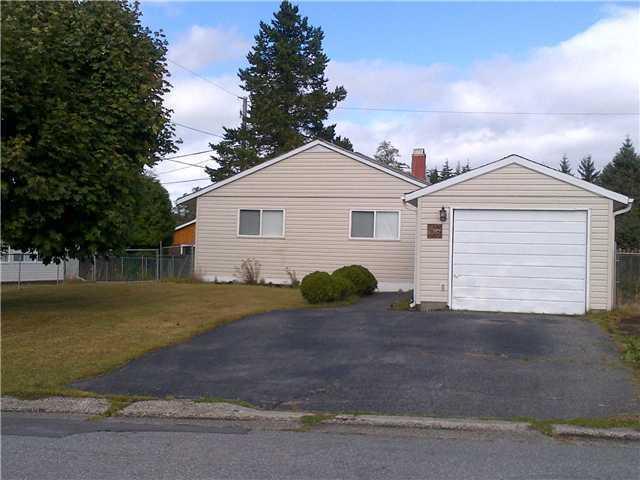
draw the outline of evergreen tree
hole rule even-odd
[[[580,163],[578,168],[578,172],[581,179],[589,182],[594,183],[598,177],[600,173],[595,167],[595,166],[590,155],[583,158]]]
[[[469,161],[467,161],[467,162],[463,168],[462,167],[461,173],[465,173],[470,171],[471,169],[469,163]]]
[[[391,142],[385,140],[378,145],[374,158],[378,161],[398,170],[407,170],[408,166],[398,160],[400,156],[399,150],[391,144]]]
[[[620,149],[611,162],[605,166],[598,178],[597,183],[605,188],[621,193],[631,198],[640,199],[640,155],[637,154],[629,137],[627,137]],[[640,207],[634,203],[633,210],[616,218],[616,241],[620,249],[640,249]]]
[[[454,172],[454,176],[460,175],[462,172],[462,168],[459,161],[458,163],[457,161],[456,167]]]
[[[572,175],[572,170],[570,164],[566,155],[564,155],[560,163],[559,167],[559,171],[566,174],[571,175]]]
[[[445,180],[454,176],[454,173],[450,167],[449,164],[448,160],[446,160],[443,165],[440,174],[439,178],[441,182],[442,181]]]
[[[434,168],[428,171],[428,179],[430,184],[434,184],[439,182],[440,180],[440,176],[437,168],[435,166]]]
[[[247,57],[249,66],[239,71],[242,87],[248,94],[249,108],[242,125],[237,128],[225,128],[224,138],[219,144],[210,144],[219,168],[206,168],[213,181],[219,181],[261,163],[267,159],[295,148],[313,138],[321,138],[351,150],[352,146],[349,140],[335,134],[335,124],[325,125],[329,113],[338,103],[346,98],[347,91],[341,86],[329,91],[325,71],[329,60],[322,48],[324,34],[321,28],[310,25],[307,18],[300,15],[298,7],[285,0],[275,14],[270,24],[261,22],[259,32],[255,37],[255,43]]]

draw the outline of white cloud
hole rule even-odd
[[[329,66],[328,75],[334,84],[344,85],[349,94],[344,105],[481,111],[564,112],[640,111],[640,40],[639,9],[609,9],[607,17],[580,33],[558,44],[536,49],[519,61],[503,57],[478,61],[467,71],[460,71],[446,65],[421,65],[366,59],[350,63],[332,62]],[[555,166],[566,153],[574,165],[585,155],[591,154],[600,168],[611,159],[627,134],[640,147],[640,121],[639,117],[564,116],[442,115],[336,110],[330,116],[340,134],[349,137],[357,150],[372,155],[379,141],[387,139],[399,148],[406,163],[410,163],[410,153],[413,147],[426,147],[430,164],[440,165],[446,159],[453,163],[469,161],[472,167],[514,153]],[[166,99],[176,121],[217,133],[222,133],[222,126],[236,126],[239,122],[240,102],[201,79],[183,76],[172,79],[175,87]],[[184,141],[180,154],[206,149],[208,142],[217,139],[177,128]],[[164,181],[176,181],[205,176],[200,168],[190,168],[159,176]],[[232,91],[239,91],[236,74],[210,78]],[[191,190],[193,183],[167,185],[173,198]],[[181,165],[164,162],[154,170],[160,172],[175,169]],[[190,66],[195,67],[213,57],[195,57]],[[204,155],[185,159],[195,164],[208,156]]]
[[[173,60],[191,69],[197,69],[218,61],[238,59],[243,57],[248,52],[250,45],[235,29],[208,27],[195,25],[169,49],[168,57]]]
[[[612,10],[610,15],[585,31],[557,45],[537,49],[520,62],[503,57],[478,62],[467,72],[456,72],[442,65],[416,65],[364,60],[350,63],[332,62],[329,75],[335,83],[344,85],[348,92],[347,105],[473,111],[570,112],[631,112],[639,110],[640,54],[639,10]],[[565,152],[575,164],[583,156],[592,154],[599,167],[609,161],[628,133],[637,145],[639,138],[639,117],[569,116],[525,116],[358,113],[337,110],[332,115],[332,120],[337,121],[339,133],[348,136],[359,150],[371,154],[380,140],[389,139],[401,149],[404,161],[408,163],[411,149],[418,146],[426,147],[432,163],[440,164],[446,159],[477,165],[515,152],[555,166]]]
[[[199,78],[183,76],[172,80],[173,88],[165,98],[165,105],[173,110],[172,119],[176,122],[219,135],[223,135],[223,127],[234,127],[239,125],[241,104],[239,100]],[[157,164],[153,170],[160,180],[165,183],[207,177],[202,166],[182,169],[185,165],[168,161]],[[176,126],[176,135],[183,141],[176,155],[180,155],[209,149],[209,142],[217,142],[219,138]],[[165,186],[173,199],[191,190],[194,185],[203,186],[209,183],[208,180],[190,183],[170,183]],[[214,82],[232,91],[239,91],[238,80],[233,74],[209,78]],[[211,152],[179,159],[178,160],[194,164],[199,164],[210,157]],[[209,161],[205,165],[212,166],[215,162]]]

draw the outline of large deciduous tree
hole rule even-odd
[[[631,140],[627,137],[618,152],[610,163],[605,166],[598,178],[597,183],[602,186],[613,191],[621,193],[637,200],[631,211],[616,218],[616,240],[618,248],[640,250],[640,208],[637,204],[640,199],[640,156],[635,150]]]
[[[130,225],[136,214],[136,192],[144,168],[153,165],[162,156],[175,150],[169,110],[163,107],[162,98],[170,86],[166,80],[166,42],[163,36],[141,25],[139,5],[126,2],[84,2],[11,2],[3,4],[1,65],[2,87],[2,240],[18,250],[38,251],[45,262],[69,257],[79,257],[119,250],[127,246]]]
[[[408,166],[400,161],[399,162],[400,154],[399,150],[388,141],[384,140],[378,146],[374,157],[377,161],[389,166],[389,167],[404,171],[408,170]]]
[[[302,145],[305,141],[315,138],[325,139],[351,150],[352,146],[349,140],[336,135],[334,124],[324,125],[329,113],[338,103],[346,98],[346,91],[341,85],[330,91],[325,73],[329,60],[322,48],[324,34],[321,28],[310,25],[307,18],[300,15],[298,7],[287,1],[283,1],[270,24],[261,22],[259,32],[255,37],[255,43],[247,57],[249,66],[239,71],[242,89],[247,92],[249,105],[246,117],[239,128],[225,128],[224,140],[211,145],[218,168],[206,168],[213,181],[219,181],[259,164],[267,159]]]

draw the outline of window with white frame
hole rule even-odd
[[[238,236],[249,236],[273,238],[280,238],[284,237],[284,210],[280,209],[240,209],[238,221]]]
[[[357,239],[399,240],[399,212],[395,211],[359,210],[352,210],[351,216],[350,238]]]

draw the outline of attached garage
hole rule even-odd
[[[586,304],[587,254],[587,210],[513,210],[453,209],[451,309],[494,311],[579,314],[584,313]]]
[[[405,200],[417,206],[417,220],[414,301],[424,309],[444,308],[467,310],[547,313],[560,314],[582,314],[591,309],[608,310],[613,304],[615,271],[614,234],[616,213],[624,211],[634,200],[512,154],[496,162],[406,195]]]

